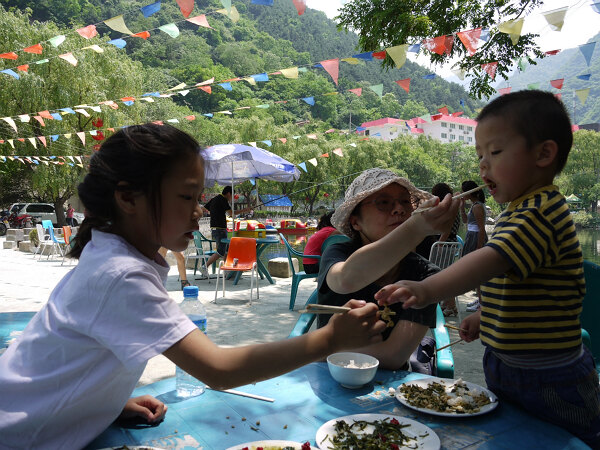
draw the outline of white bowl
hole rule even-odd
[[[357,389],[372,381],[376,373],[379,363],[377,359],[369,355],[352,352],[342,352],[330,355],[327,359],[328,366],[331,376],[344,387],[351,389]]]

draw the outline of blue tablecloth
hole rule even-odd
[[[314,363],[274,379],[238,388],[242,391],[273,398],[275,402],[271,403],[215,391],[208,390],[201,396],[185,400],[178,399],[175,394],[175,379],[171,378],[136,389],[134,395],[150,394],[167,403],[169,407],[165,420],[157,426],[133,426],[127,429],[113,424],[87,448],[92,449],[124,445],[145,445],[166,448],[189,449],[201,447],[222,450],[234,445],[264,439],[279,439],[315,443],[316,432],[321,425],[329,420],[349,414],[368,413],[393,413],[416,420],[432,428],[439,436],[443,449],[477,448],[482,449],[540,448],[547,449],[573,449],[588,448],[581,441],[560,428],[539,420],[511,405],[502,403],[493,411],[485,415],[473,417],[443,418],[420,413],[404,407],[386,392],[389,386],[396,387],[405,381],[423,377],[424,375],[401,371],[378,371],[374,382],[358,390],[345,389],[332,379],[325,363]]]

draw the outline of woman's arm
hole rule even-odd
[[[484,204],[478,203],[473,206],[473,211],[477,224],[479,230],[478,234],[478,238],[477,249],[478,249],[484,246],[486,234],[485,225],[485,209]]]
[[[350,312],[335,315],[325,327],[295,338],[270,343],[230,348],[221,348],[215,344],[199,330],[194,330],[163,353],[168,358],[182,369],[216,389],[224,389],[242,385],[274,377],[288,372],[308,363],[318,360],[338,351],[364,346],[381,340],[381,333],[385,328],[385,324],[377,318],[378,307],[373,302],[365,305],[364,301],[352,300],[346,305],[354,308]]]
[[[438,206],[426,212],[414,215],[381,239],[363,246],[356,251],[345,261],[334,264],[330,269],[326,277],[327,284],[332,291],[341,294],[345,294],[355,292],[376,281],[384,275],[410,252],[427,236],[450,228],[454,219],[458,205],[458,201],[452,202],[451,196],[447,196]]]

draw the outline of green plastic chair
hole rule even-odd
[[[438,377],[447,378],[454,378],[454,362],[451,347],[448,347],[436,352],[437,374]],[[436,342],[436,349],[443,347],[451,343],[448,331],[445,325],[445,319],[441,308],[438,303],[436,310],[436,327],[431,329],[432,334]],[[288,336],[288,338],[299,336],[308,332],[315,320],[317,314],[311,313],[302,313],[299,317],[294,327]],[[316,304],[318,300],[318,289],[315,289],[305,304]]]
[[[317,277],[319,273],[312,274],[308,274],[304,271],[300,271],[296,272],[293,264],[292,257],[316,259],[318,261],[321,257],[318,255],[304,255],[303,253],[296,250],[292,247],[283,234],[279,233],[280,238],[286,247],[289,265],[292,272],[292,283],[290,296],[289,309],[293,311],[299,283],[304,279]]]
[[[213,243],[216,248],[216,242],[213,240],[206,237],[199,231],[194,232],[194,239],[196,247],[198,247],[198,244],[208,243],[209,247],[209,250],[204,250],[204,254],[205,254],[209,257],[215,253],[216,253],[216,250],[213,250]],[[216,272],[216,261],[211,265],[212,269],[212,273],[215,274]],[[196,268],[194,269],[194,276],[196,272]],[[196,240],[196,237],[198,237],[199,241]]]
[[[586,285],[586,294],[583,301],[583,308],[580,318],[582,329],[582,336],[583,342],[591,351],[595,361],[597,370],[600,374],[600,266],[585,259],[583,266]]]
[[[343,234],[339,234],[335,235],[331,235],[327,238],[326,238],[321,247],[321,254],[323,254],[326,248],[330,245],[335,243],[344,242],[351,240],[349,237]]]

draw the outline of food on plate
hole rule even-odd
[[[387,323],[387,327],[389,328],[394,326],[394,323],[391,317],[392,316],[396,315],[396,312],[392,311],[387,304],[383,310],[382,310],[380,314],[381,320],[385,321]]]
[[[251,445],[253,446],[241,448],[243,449],[241,450],[296,450],[299,448],[295,446],[275,446],[269,445],[263,446],[259,446]],[[311,446],[309,442],[305,442],[300,448],[302,450],[311,450]]]
[[[401,424],[397,419],[388,417],[384,419],[371,421],[361,420],[356,420],[351,423],[341,420],[336,421],[334,426],[335,434],[334,436],[327,435],[323,441],[329,439],[329,449],[396,449],[406,446],[410,448],[417,448],[417,441],[413,436],[408,436],[402,432],[402,429],[412,426],[409,424]],[[372,427],[372,431],[366,429]]]
[[[434,381],[428,384],[426,388],[420,386],[408,384],[401,385],[398,390],[409,404],[415,407],[429,409],[439,412],[445,413],[470,414],[479,412],[481,407],[491,403],[489,396],[486,392],[481,391],[477,389],[470,389],[462,379],[458,379],[454,383],[448,384]]]

